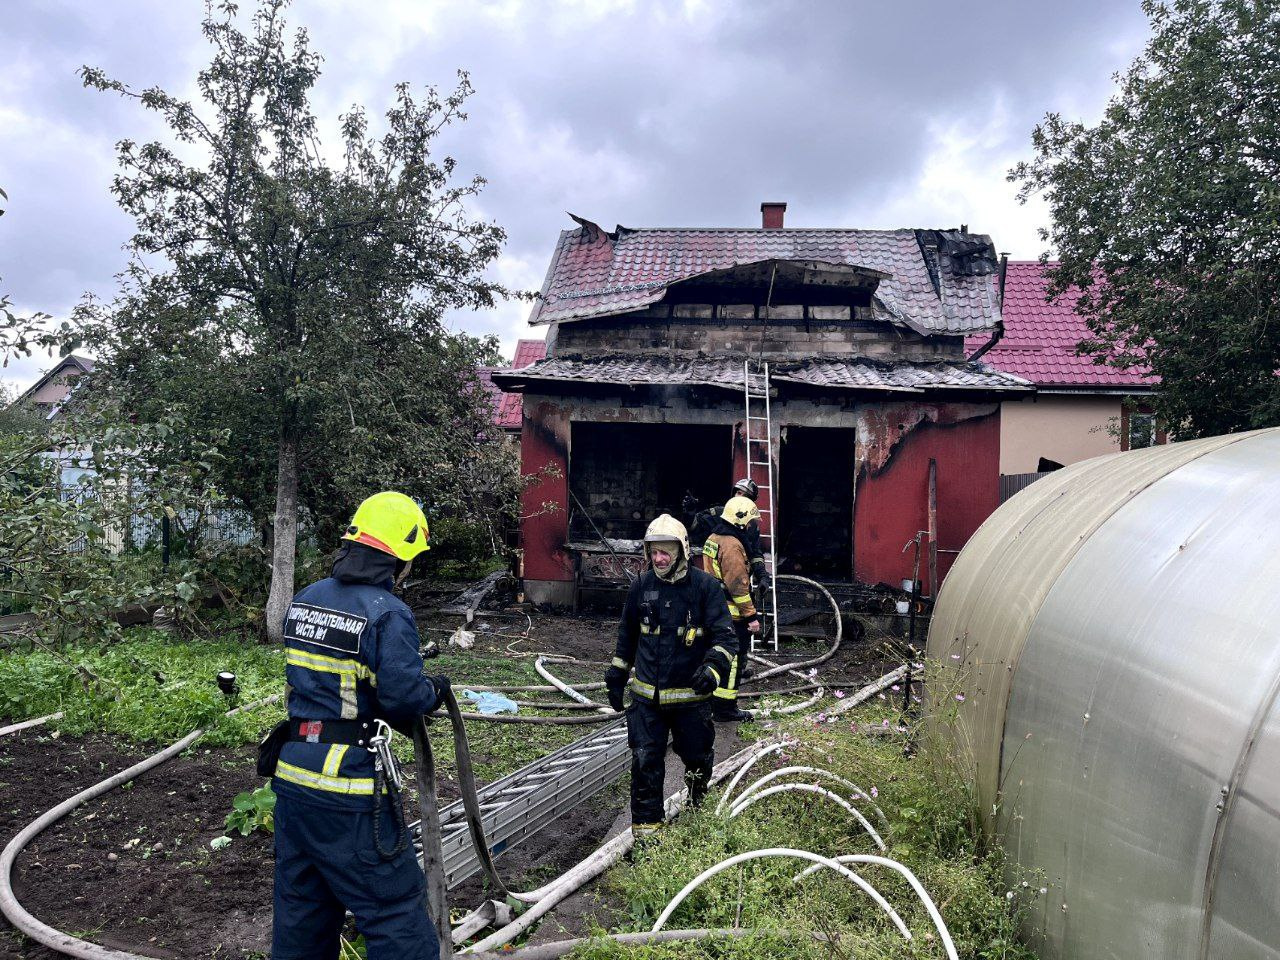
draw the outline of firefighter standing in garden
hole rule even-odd
[[[284,627],[289,720],[264,741],[260,766],[273,768],[276,797],[273,960],[336,960],[346,910],[350,910],[367,945],[369,960],[439,960],[437,933],[424,908],[424,877],[407,834],[396,792],[387,782],[389,751],[376,752],[390,734],[387,724],[407,730],[438,706],[450,683],[446,677],[424,677],[417,626],[409,607],[391,591],[405,577],[414,558],[427,548],[428,524],[420,508],[404,494],[384,491],[365,500],[357,509],[329,577],[302,589],[291,603]]]
[[[727,675],[713,694],[713,719],[724,722],[736,722],[750,719],[750,715],[738,707],[737,697],[753,635],[760,633],[761,621],[752,597],[751,566],[748,548],[748,533],[760,519],[759,511],[754,501],[742,496],[735,496],[726,503],[720,516],[703,546],[704,568],[719,581],[728,604],[738,643],[738,652]]]
[[[632,752],[631,800],[632,828],[637,843],[650,837],[663,825],[665,764],[668,738],[685,766],[691,804],[698,804],[707,791],[713,766],[715,733],[710,714],[710,696],[729,674],[738,647],[724,594],[714,578],[689,566],[689,544],[684,524],[664,513],[650,524],[643,540],[649,569],[632,583],[620,622],[614,657],[605,677],[610,705],[620,711],[632,666],[636,674],[629,684],[633,699],[627,710],[628,739]]]

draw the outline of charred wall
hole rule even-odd
[[[558,324],[549,354],[595,356],[620,353],[656,353],[684,355],[746,354],[759,355],[768,360],[797,359],[830,356],[917,360],[959,360],[964,358],[963,337],[927,337],[871,318],[869,308],[842,306],[775,306],[771,308],[750,305],[662,304],[632,314]]]

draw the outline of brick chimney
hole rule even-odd
[[[763,202],[760,207],[762,214],[762,227],[769,230],[782,229],[784,225],[784,215],[787,206],[786,202]]]

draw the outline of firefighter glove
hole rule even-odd
[[[621,711],[624,705],[623,696],[628,677],[629,671],[615,665],[610,667],[605,673],[605,680],[610,706],[616,711]]]
[[[691,679],[691,688],[695,694],[702,696],[712,693],[719,685],[719,679],[712,667],[705,663],[700,666]]]
[[[429,714],[436,712],[444,703],[445,693],[451,690],[451,683],[448,677],[444,675],[428,676],[427,679],[432,685],[436,694],[436,703],[429,712]]]

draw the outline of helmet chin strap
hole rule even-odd
[[[403,565],[396,575],[394,582],[394,586],[400,586],[407,578],[413,566],[413,559],[406,561],[400,561]]]

